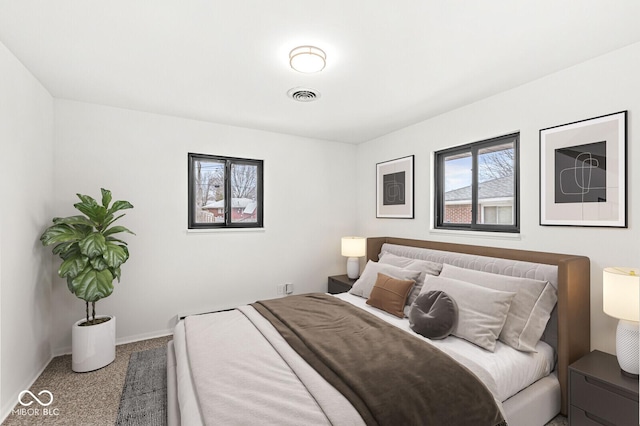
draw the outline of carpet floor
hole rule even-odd
[[[169,336],[116,346],[116,358],[114,362],[103,368],[95,371],[84,373],[74,373],[71,369],[71,355],[55,357],[29,390],[36,395],[43,390],[49,390],[52,394],[54,399],[52,404],[47,407],[49,415],[44,415],[42,406],[37,415],[27,413],[23,415],[11,413],[1,425],[12,426],[16,425],[27,426],[52,425],[87,426],[113,426],[116,421],[130,358],[133,353],[161,347],[165,348],[172,336]]]
[[[55,357],[30,389],[36,395],[43,390],[48,390],[54,395],[54,401],[48,408],[53,415],[43,415],[41,408],[39,415],[30,415],[10,414],[2,426],[24,425],[28,426],[51,425],[92,426],[139,426],[161,425],[166,416],[165,403],[166,394],[158,389],[166,385],[166,377],[161,374],[163,358],[161,351],[172,337],[170,336],[117,346],[116,361],[106,367],[89,373],[74,373],[71,369],[71,355]],[[559,416],[544,426],[568,426],[567,417]],[[160,352],[150,350],[158,348]],[[151,411],[148,406],[155,406]]]

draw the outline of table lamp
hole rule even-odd
[[[632,377],[638,378],[639,368],[639,332],[640,300],[640,268],[608,267],[603,270],[603,311],[608,315],[619,319],[616,334],[616,350],[617,358],[623,374]]]
[[[347,264],[347,274],[349,278],[354,279],[359,277],[360,270],[359,257],[365,256],[366,252],[366,238],[360,237],[342,237],[341,252],[342,256],[348,257]]]

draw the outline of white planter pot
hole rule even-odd
[[[101,368],[113,362],[115,358],[116,320],[115,316],[111,316],[110,320],[97,325],[89,326],[79,326],[79,324],[85,322],[87,318],[77,321],[72,328],[72,370],[76,372],[87,372]],[[99,315],[95,318],[110,318],[106,315]]]

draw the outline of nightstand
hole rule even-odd
[[[569,425],[574,426],[580,426],[584,425],[593,426],[599,425],[616,426],[637,426],[639,413],[638,392],[638,380],[627,377],[622,374],[619,365],[615,356],[596,350],[584,356],[569,366]]]
[[[328,293],[333,294],[348,292],[352,287],[352,286],[356,281],[356,279],[350,279],[346,274],[344,275],[330,276],[328,279]]]

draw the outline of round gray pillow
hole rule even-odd
[[[448,336],[454,328],[458,315],[458,309],[454,300],[443,291],[429,291],[420,295],[411,306],[409,316],[410,326],[413,331],[426,337],[432,339],[442,339]]]

